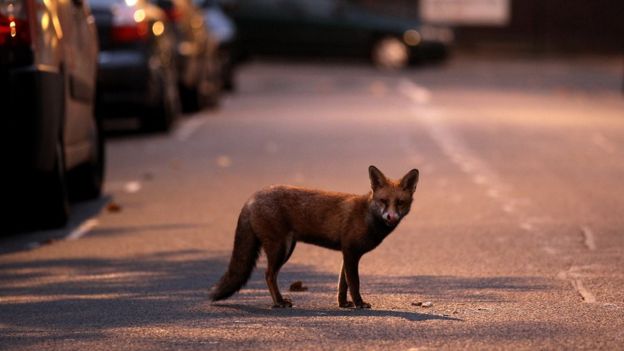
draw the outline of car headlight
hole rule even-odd
[[[403,40],[407,45],[412,46],[417,46],[422,41],[422,37],[420,33],[416,30],[414,29],[410,29],[406,31],[405,31],[403,35]]]

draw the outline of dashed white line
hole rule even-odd
[[[580,279],[583,275],[582,270],[588,267],[586,266],[571,266],[567,271],[563,271],[558,274],[559,279],[569,280],[572,286],[581,297],[585,303],[594,303],[597,301],[595,295],[588,290],[584,285],[581,279]]]
[[[590,291],[585,288],[581,280],[579,279],[572,279],[572,284],[575,289],[581,296],[584,302],[589,303],[593,303],[597,302],[595,297]]]
[[[483,187],[489,197],[499,202],[503,211],[509,214],[514,214],[519,220],[518,224],[521,229],[534,234],[541,234],[539,228],[534,225],[535,219],[517,208],[519,201],[509,196],[508,187],[489,167],[451,134],[439,121],[440,111],[434,109],[427,105],[431,98],[431,93],[425,88],[417,85],[404,78],[398,86],[398,91],[414,103],[413,113],[424,125],[433,139],[440,147],[443,153],[465,173],[472,178],[473,182]],[[578,268],[573,266],[568,271],[560,272],[559,277],[570,281],[574,288],[586,303],[596,303],[596,298],[584,285],[577,272]],[[596,246],[593,232],[587,227],[581,227],[585,240],[585,245],[591,250],[595,250]],[[604,136],[600,135],[593,137],[593,142],[606,151],[613,150],[612,146]],[[544,244],[543,248],[547,253],[555,255],[558,251]]]
[[[581,229],[584,239],[584,244],[590,251],[594,251],[597,247],[595,241],[595,236],[593,232],[589,227],[585,226],[584,225]]]
[[[426,88],[413,83],[406,79],[402,79],[398,86],[398,91],[414,103],[413,110],[413,115],[417,117],[429,129],[429,133],[433,139],[440,147],[445,155],[465,173],[470,176],[472,181],[484,189],[486,196],[498,201],[503,211],[510,214],[516,210],[515,201],[508,194],[508,186],[501,181],[497,174],[488,167],[486,163],[479,158],[464,145],[443,126],[438,120],[441,115],[440,111],[429,106],[428,104],[432,97],[432,93],[427,90]],[[531,232],[532,228],[523,223],[520,227]]]
[[[96,226],[100,223],[99,222],[96,218],[92,218],[85,221],[79,226],[75,229],[67,236],[66,235],[65,240],[72,241],[72,240],[76,240],[87,234],[89,232]]]
[[[206,118],[195,118],[187,121],[178,128],[174,134],[177,140],[182,141],[186,141],[206,122]]]

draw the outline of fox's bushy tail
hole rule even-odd
[[[225,299],[231,296],[243,287],[248,280],[256,264],[260,251],[260,242],[252,230],[245,208],[239,217],[236,230],[233,250],[230,262],[227,270],[218,282],[212,289],[209,296],[212,301],[216,301]]]

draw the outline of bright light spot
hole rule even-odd
[[[130,7],[135,6],[137,4],[137,0],[125,0],[126,5]]]
[[[152,31],[155,36],[159,36],[163,34],[165,27],[162,21],[157,21],[153,23],[152,27]]]
[[[138,23],[143,21],[146,17],[145,11],[143,9],[139,9],[134,12],[134,17],[133,15],[135,22],[137,22]]]
[[[410,29],[405,32],[403,36],[403,41],[404,39],[405,43],[411,46],[415,46],[421,43],[422,38],[419,32],[413,29]]]
[[[44,31],[48,30],[49,24],[50,19],[48,14],[44,12],[41,18],[41,26]]]
[[[226,168],[230,166],[232,162],[231,163],[231,159],[228,156],[222,155],[218,157],[217,156],[216,162],[218,166],[222,168]]]
[[[9,25],[10,29],[10,35],[11,37],[15,37],[16,35],[16,25],[15,21],[10,21]]]
[[[138,192],[141,188],[141,183],[137,181],[132,181],[125,184],[124,189],[127,193],[134,193]]]

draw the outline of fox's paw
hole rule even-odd
[[[362,301],[358,304],[355,305],[356,308],[361,309],[369,309],[371,308],[371,304],[367,303]]]
[[[350,301],[342,301],[344,302],[339,302],[339,307],[342,308],[351,308],[355,307],[354,303]]]
[[[284,298],[283,300],[276,303],[271,307],[274,308],[291,308],[293,304],[292,303],[290,299],[288,299]]]

